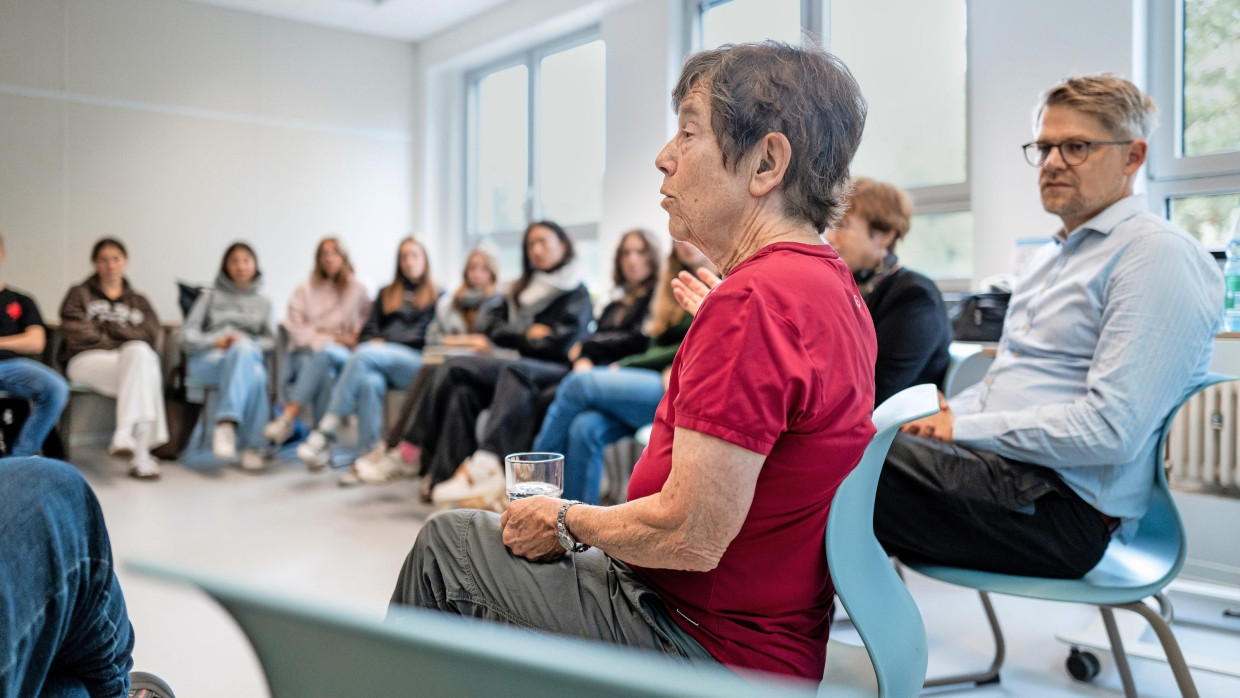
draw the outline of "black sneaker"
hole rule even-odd
[[[130,673],[131,687],[127,694],[128,698],[175,698],[174,693],[167,683],[155,675],[144,672],[137,671]]]

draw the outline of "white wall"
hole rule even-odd
[[[192,3],[159,0],[4,0],[0,5],[0,227],[9,242],[4,281],[34,293],[45,315],[53,319],[66,288],[89,274],[89,247],[104,234],[121,238],[130,249],[130,281],[148,295],[165,321],[178,321],[173,280],[210,281],[226,244],[241,238],[255,245],[279,317],[289,294],[311,269],[314,245],[326,232],[340,233],[352,249],[355,264],[370,287],[391,277],[396,240],[411,231],[413,179],[412,140],[417,55],[411,45]]]
[[[1037,185],[1037,170],[1026,163],[1017,146],[1033,139],[1032,115],[1039,93],[1067,76],[1110,71],[1131,79],[1144,88],[1144,64],[1136,31],[1143,26],[1139,9],[1145,0],[1048,0],[1013,2],[1006,0],[971,0],[969,4],[970,144],[971,203],[975,222],[974,279],[1010,269],[1014,240],[1024,237],[1047,237],[1060,227],[1058,219],[1042,211]]]

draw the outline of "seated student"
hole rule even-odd
[[[502,301],[502,295],[498,288],[499,260],[493,245],[481,242],[469,252],[462,274],[462,283],[454,293],[442,295],[437,304],[434,316],[427,330],[426,343],[428,347],[476,341],[468,335],[477,335],[479,322],[484,316],[485,310],[495,303]]]
[[[103,238],[93,246],[91,258],[97,272],[67,292],[59,312],[62,321],[63,345],[60,359],[66,363],[66,374],[71,381],[83,384],[102,394],[116,398],[117,424],[110,443],[110,455],[131,457],[130,476],[149,480],[160,476],[160,467],[150,451],[168,440],[161,363],[155,349],[161,330],[158,317],[146,297],[134,290],[124,276],[128,259],[124,245],[114,238]]]
[[[54,370],[37,361],[26,357],[39,355],[45,349],[46,333],[37,305],[32,298],[6,285],[0,279],[0,389],[10,395],[30,402],[30,412],[15,441],[7,445],[7,456],[29,456],[37,454],[54,427],[68,399],[68,388],[64,379]],[[0,234],[0,268],[7,259],[3,236]]]
[[[449,478],[476,446],[476,425],[482,411],[502,398],[497,387],[506,370],[517,367],[526,387],[525,395],[536,395],[544,388],[558,382],[568,371],[568,352],[585,333],[592,318],[589,294],[581,280],[571,241],[561,227],[547,220],[529,225],[524,234],[523,275],[506,289],[504,301],[489,310],[482,321],[481,336],[469,347],[478,353],[471,356],[454,356],[435,368],[423,385],[406,440],[415,447],[431,486]],[[481,475],[493,479],[493,469]],[[517,402],[506,398],[504,404]]]
[[[767,42],[727,46],[690,55],[673,94],[679,129],[656,159],[673,237],[694,244],[727,276],[705,299],[673,363],[668,390],[657,411],[649,443],[634,470],[625,505],[599,507],[539,495],[513,501],[502,517],[488,512],[460,510],[433,515],[421,529],[397,581],[391,603],[424,607],[559,633],[819,681],[824,670],[832,583],[822,545],[831,503],[841,482],[855,467],[872,437],[874,330],[848,268],[819,236],[842,216],[849,164],[861,139],[866,107],[858,85],[841,62],[818,47]]]
[[[400,241],[394,280],[379,292],[359,336],[359,346],[348,359],[333,388],[329,402],[315,429],[297,449],[297,456],[313,470],[320,470],[329,463],[336,432],[343,418],[357,415],[358,446],[367,450],[379,443],[383,416],[383,402],[387,389],[407,389],[422,365],[421,350],[424,346],[427,328],[433,318],[440,290],[434,285],[425,246],[412,236]]]
[[[610,444],[632,434],[641,427],[652,422],[658,405],[665,391],[664,377],[694,317],[679,304],[673,294],[671,283],[683,271],[695,274],[699,268],[709,268],[709,263],[697,248],[685,242],[675,241],[657,290],[649,325],[646,351],[621,358],[611,364],[569,374],[561,383],[531,449],[565,454],[564,497],[594,504],[598,501],[604,449]]]
[[[1156,109],[1152,100],[1129,81],[1108,74],[1067,79],[1043,94],[1036,116],[1037,139],[1024,146],[1026,159],[1037,169],[1043,207],[1062,221],[1062,229],[1027,263],[1014,289],[997,355],[983,382],[944,402],[940,414],[911,424],[895,439],[879,482],[875,512],[876,535],[889,552],[900,557],[1011,574],[1067,578],[1081,577],[1101,559],[1115,530],[1128,537],[1148,507],[1154,481],[1153,464],[1160,422],[1207,374],[1224,295],[1221,275],[1213,259],[1192,236],[1149,211],[1132,189],[1145,158]]]
[[[472,456],[468,457],[454,476],[433,489],[431,500],[442,506],[466,506],[475,501],[497,507],[504,506],[505,490],[502,459],[505,454],[529,449],[540,424],[543,413],[554,397],[560,379],[567,371],[548,372],[528,362],[512,362],[504,369],[497,382],[486,427]],[[641,328],[648,315],[659,268],[657,243],[648,231],[636,229],[622,235],[613,262],[613,299],[600,314],[595,331],[573,345],[569,352],[574,372],[588,372],[596,365],[607,366],[648,346],[649,342]]]
[[[292,435],[295,420],[302,412],[303,407],[309,407],[316,418],[325,414],[332,387],[351,350],[356,347],[361,328],[370,310],[371,303],[365,288],[354,276],[348,254],[337,237],[326,237],[319,242],[315,255],[315,267],[310,277],[299,286],[290,299],[283,324],[288,333],[288,353],[285,359],[287,396],[281,414],[268,423],[263,432],[264,437],[276,444],[284,443]]]
[[[128,617],[124,596],[116,578],[108,533],[98,501],[83,476],[73,467],[60,461],[27,457],[0,460],[0,531],[5,532],[0,538],[0,696],[19,698],[38,696],[85,696],[145,698],[174,698],[171,689],[159,678],[137,672],[131,675],[134,632]]]
[[[442,295],[436,306],[435,315],[427,331],[426,350],[459,353],[468,351],[467,346],[480,343],[480,324],[489,308],[504,300],[498,289],[499,261],[493,245],[484,241],[473,248],[468,255],[462,275],[462,284],[454,293]],[[389,429],[385,440],[357,459],[348,473],[341,476],[340,485],[347,486],[363,483],[375,485],[384,484],[394,478],[412,476],[416,470],[415,449],[402,438],[411,424],[421,395],[416,381],[406,393],[399,415]],[[424,369],[428,378],[433,369]]]
[[[267,443],[261,431],[269,418],[268,377],[265,354],[274,349],[270,301],[261,294],[262,276],[253,248],[243,242],[235,242],[226,250],[213,288],[205,291],[196,299],[180,333],[181,346],[189,354],[188,377],[199,383],[218,387],[219,403],[215,410],[212,450],[217,459],[235,461],[240,448],[240,466],[254,472],[264,467],[263,449]]]
[[[874,321],[878,346],[878,356],[875,369],[876,405],[909,386],[932,382],[941,388],[950,359],[951,327],[940,292],[931,280],[901,264],[893,251],[909,230],[913,209],[909,196],[892,185],[861,177],[856,179],[843,222],[827,232],[827,239],[850,268]]]

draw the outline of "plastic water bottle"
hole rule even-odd
[[[1226,263],[1223,269],[1225,284],[1224,317],[1224,329],[1229,332],[1240,332],[1240,207],[1231,214],[1232,236],[1226,248]]]

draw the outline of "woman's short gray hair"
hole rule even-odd
[[[1133,83],[1114,74],[1106,73],[1096,75],[1067,78],[1043,93],[1035,112],[1035,132],[1039,126],[1045,108],[1053,106],[1066,106],[1096,118],[1108,133],[1116,138],[1129,139],[1148,139],[1157,125],[1157,107],[1153,99],[1142,91]]]
[[[782,185],[786,215],[811,221],[820,234],[841,220],[851,188],[849,166],[861,140],[868,106],[853,75],[839,58],[810,43],[799,47],[773,41],[759,43],[730,45],[689,55],[672,96],[672,104],[677,113],[684,98],[694,89],[703,89],[710,99],[711,125],[723,154],[723,164],[736,169],[742,156],[770,132],[782,133],[790,141],[792,156]]]

